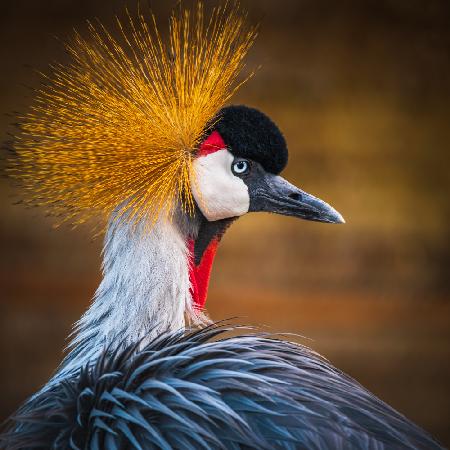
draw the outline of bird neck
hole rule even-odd
[[[187,237],[176,221],[161,217],[153,224],[145,229],[145,224],[132,225],[118,220],[111,220],[104,241],[102,270],[103,277],[93,299],[91,306],[76,324],[72,340],[69,346],[70,351],[61,366],[58,375],[64,376],[95,359],[106,346],[113,350],[120,346],[147,342],[163,331],[182,329],[185,325],[185,313],[189,320],[195,323],[201,320],[193,307],[189,277],[190,257],[187,242]]]
[[[206,299],[211,269],[218,243],[230,221],[207,222],[205,218],[197,214],[196,218],[169,219],[162,217],[149,228],[142,224],[135,226],[116,220],[110,222],[105,238],[103,252],[103,277],[90,307],[77,323],[69,347],[70,351],[53,380],[68,376],[80,367],[94,361],[107,346],[112,350],[118,347],[133,344],[144,344],[164,331],[182,329],[186,323],[195,325],[207,322],[207,318],[202,312]]]
[[[211,271],[218,246],[221,239],[226,230],[234,220],[234,218],[210,222],[200,213],[196,216],[199,217],[197,224],[197,232],[195,236],[191,236],[188,240],[189,253],[191,258],[190,267],[190,273],[191,293],[194,306],[196,310],[202,310],[206,302]]]

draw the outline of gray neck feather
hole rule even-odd
[[[118,221],[111,220],[105,237],[103,253],[103,278],[96,292],[91,306],[76,324],[69,347],[70,351],[58,370],[47,386],[68,376],[79,368],[95,360],[106,345],[112,348],[140,342],[143,344],[163,331],[170,330],[179,330],[185,326],[185,318],[192,325],[208,320],[193,309],[190,292],[189,269],[190,263],[187,246],[187,237],[196,235],[198,231],[195,220],[186,220],[181,213],[171,221],[161,217],[150,229],[144,230],[142,225],[137,225],[134,229],[131,225]]]

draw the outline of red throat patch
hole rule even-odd
[[[206,301],[210,277],[212,266],[219,242],[217,238],[214,238],[209,244],[204,252],[199,265],[195,265],[194,250],[194,240],[189,240],[188,245],[191,256],[189,276],[190,274],[191,289],[191,293],[194,303],[194,307],[200,310],[204,308]]]
[[[190,261],[190,268],[189,272],[191,287],[190,291],[196,309],[201,310],[204,308],[206,301],[210,277],[212,266],[219,242],[219,238],[214,238],[205,250],[198,265],[195,264],[194,249],[195,241],[190,239],[188,243],[189,251],[191,256]],[[226,148],[226,145],[218,131],[213,131],[202,143],[199,148],[196,156],[198,157],[210,154]]]
[[[213,131],[203,142],[200,146],[196,156],[204,156],[226,148],[226,145],[218,131]]]

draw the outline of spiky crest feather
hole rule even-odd
[[[22,180],[28,203],[48,206],[49,211],[77,225],[94,216],[108,215],[121,204],[121,213],[115,217],[137,222],[146,215],[155,218],[163,211],[170,214],[178,202],[188,212],[193,212],[193,199],[190,186],[192,156],[203,137],[205,130],[240,84],[236,79],[244,66],[243,59],[256,37],[256,29],[246,25],[246,16],[233,1],[213,10],[208,20],[205,16],[202,2],[193,10],[181,9],[170,18],[168,42],[164,43],[153,14],[148,22],[140,11],[135,19],[128,12],[125,20],[116,19],[120,37],[116,37],[101,24],[88,23],[89,37],[84,39],[77,31],[72,43],[65,45],[72,62],[67,65],[57,64],[52,66],[52,74],[45,76],[45,84],[38,91],[31,110],[21,118],[21,130],[15,141],[16,158],[11,160],[10,175]]]

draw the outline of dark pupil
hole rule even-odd
[[[243,162],[239,162],[238,165],[238,169],[241,170],[245,168],[245,163]]]

